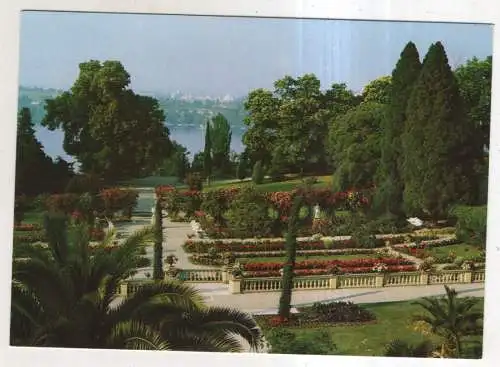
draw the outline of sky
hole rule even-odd
[[[371,80],[391,73],[402,49],[409,40],[417,45],[422,59],[432,42],[441,41],[447,51],[450,64],[456,66],[473,57],[483,58],[492,54],[492,26],[488,25],[434,23],[280,19],[124,14],[42,12],[30,11],[22,13],[20,53],[20,85],[62,89],[69,89],[78,74],[78,64],[91,59],[121,61],[131,76],[131,87],[138,92],[171,93],[178,91],[195,96],[230,96],[243,97],[254,88],[272,88],[273,82],[285,75],[299,76],[308,73],[315,73],[322,82],[322,88],[327,88],[333,83],[346,83],[350,89],[358,92]]]

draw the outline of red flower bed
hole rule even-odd
[[[367,258],[365,259],[339,260],[307,260],[296,262],[295,267],[296,270],[309,269],[328,269],[336,266],[342,269],[360,268],[367,269],[371,269],[376,263],[383,263],[389,266],[412,265],[411,261],[405,259],[391,258],[373,259]],[[266,271],[279,270],[283,267],[283,263],[249,263],[244,265],[244,271]]]
[[[101,229],[95,228],[93,228],[89,230],[89,233],[91,241],[101,241],[104,239],[105,235],[104,231]]]
[[[297,276],[327,275],[332,273],[331,269],[298,269],[293,272]],[[270,271],[252,271],[244,273],[245,278],[266,277],[280,277],[281,275],[280,270],[274,270]],[[352,267],[344,268],[340,267],[342,268],[338,268],[339,274],[356,274],[373,273],[375,272],[372,267]],[[417,267],[414,265],[392,265],[387,267],[387,272],[409,272],[416,271]]]
[[[25,232],[42,230],[42,226],[38,224],[21,224],[19,225],[15,225],[14,230],[17,231],[21,231]]]

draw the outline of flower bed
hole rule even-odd
[[[238,240],[220,241],[200,241],[189,239],[183,244],[183,249],[188,253],[207,253],[210,248],[214,248],[217,252],[239,252],[274,251],[281,251],[285,250],[285,240],[281,238],[280,239],[248,240],[244,241]],[[334,240],[323,241],[323,240],[306,239],[297,241],[297,250],[322,250],[334,248],[337,249],[349,249],[362,247],[354,239]],[[375,239],[376,247],[384,247],[384,239]]]
[[[24,224],[16,225],[14,226],[14,230],[20,232],[26,232],[39,231],[43,229],[43,227],[39,224],[34,224],[28,223],[30,224]]]
[[[15,241],[19,241],[21,243],[27,243],[42,242],[46,241],[46,238],[45,231],[41,230],[39,231],[35,231],[27,232],[16,234],[14,234],[14,239]]]
[[[332,260],[308,260],[296,262],[295,267],[294,274],[298,276],[317,275],[326,275],[334,273],[341,274],[373,273],[379,271],[380,264],[384,264],[384,267],[387,272],[406,272],[418,270],[414,263],[406,259],[395,258],[385,257],[387,258],[373,259]],[[246,277],[273,277],[282,275],[280,271],[283,267],[283,263],[273,263],[267,262],[265,263],[250,263],[242,265],[243,275]]]
[[[424,249],[432,247],[439,247],[453,245],[461,242],[454,236],[447,236],[449,237],[440,238],[432,240],[427,240],[419,242],[408,244],[409,243],[401,244],[396,244],[392,247],[397,250],[414,249]]]
[[[353,267],[351,268],[340,268],[335,269],[335,273],[339,275],[348,274],[378,273],[378,271],[372,267]],[[329,275],[333,273],[332,269],[299,269],[294,271],[294,275],[299,276],[306,276]],[[244,277],[247,278],[278,277],[281,277],[281,273],[278,269],[278,271],[260,271],[244,272]],[[386,266],[386,272],[390,273],[407,272],[413,272],[417,270],[417,266],[413,265],[398,265],[394,266]]]
[[[292,314],[289,319],[284,319],[279,316],[273,315],[261,315],[254,317],[259,325],[265,329],[269,328],[282,326],[291,327],[313,327],[339,325],[367,323],[376,321],[375,315],[370,311],[365,309],[358,305],[351,302],[345,302],[340,301],[326,304],[316,303],[309,307],[302,307],[298,309],[299,314]]]

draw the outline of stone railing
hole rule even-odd
[[[450,271],[441,271],[436,273],[416,272],[356,274],[350,275],[337,275],[309,276],[295,277],[293,281],[293,289],[298,290],[317,290],[347,288],[367,288],[428,285],[449,284],[480,283],[485,281],[485,270],[475,271],[452,270]],[[229,280],[229,288],[232,294],[243,293],[265,292],[280,291],[282,288],[282,277],[268,277],[266,278],[233,278]]]
[[[222,269],[179,269],[179,273],[177,274],[176,278],[184,282],[194,282],[192,283],[201,282],[227,282],[227,272]]]

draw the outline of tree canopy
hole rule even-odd
[[[82,172],[98,174],[107,180],[113,180],[144,176],[153,172],[171,151],[171,144],[168,130],[164,123],[165,116],[156,99],[136,94],[129,88],[130,76],[121,63],[117,61],[101,61],[92,60],[80,64],[78,76],[70,90],[46,102],[46,115],[41,124],[52,130],[59,128],[64,132],[63,149],[80,162]]]

